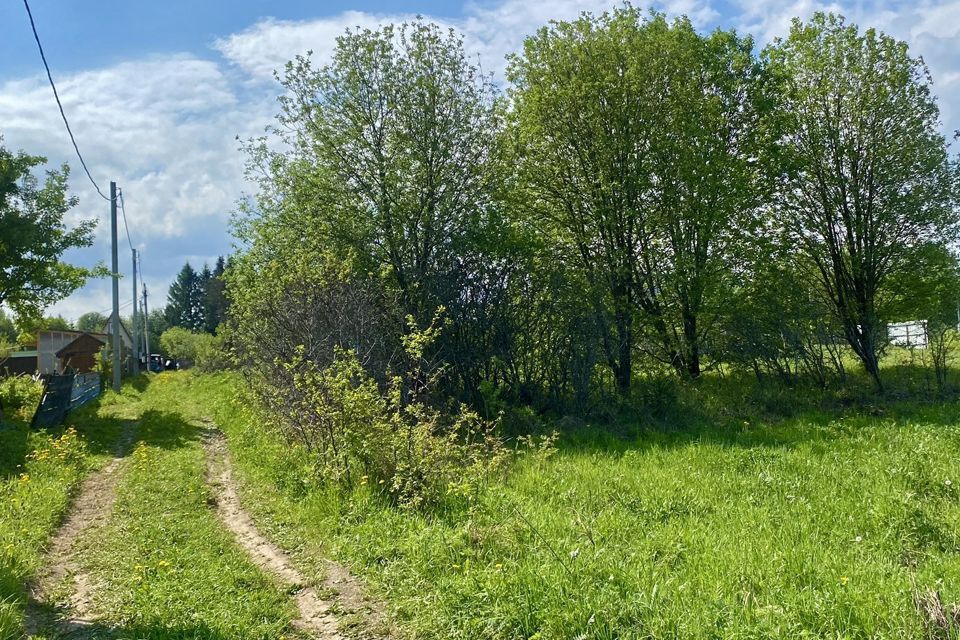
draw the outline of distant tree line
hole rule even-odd
[[[629,395],[639,375],[666,373],[691,381],[716,368],[739,369],[789,382],[804,378],[825,386],[842,379],[852,357],[881,389],[880,359],[887,345],[886,323],[915,318],[950,327],[960,295],[957,260],[951,248],[958,224],[958,162],[949,155],[927,67],[900,41],[826,13],[793,23],[788,36],[757,52],[750,37],[724,30],[698,34],[687,18],[669,19],[629,7],[542,27],[509,61],[505,93],[471,62],[460,35],[420,21],[341,35],[330,63],[318,70],[307,56],[287,64],[276,130],[283,150],[256,139],[247,145],[249,175],[260,185],[234,229],[244,248],[226,275],[230,300],[229,339],[237,355],[276,399],[290,397],[305,366],[325,370],[347,349],[381,382],[405,366],[399,356],[410,337],[442,321],[425,357],[443,377],[445,394],[477,404],[492,399],[566,411],[587,411],[598,394]],[[201,275],[186,267],[169,293],[168,319],[188,328],[212,331]]]

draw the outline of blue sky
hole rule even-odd
[[[198,266],[230,251],[229,214],[250,185],[244,182],[236,139],[260,134],[276,112],[277,88],[271,72],[296,54],[312,49],[321,61],[329,55],[335,37],[349,26],[373,26],[419,14],[462,31],[469,50],[480,57],[484,68],[502,74],[504,55],[519,48],[524,37],[550,19],[570,19],[583,10],[598,12],[615,6],[611,1],[593,0],[446,2],[405,0],[271,1],[240,0],[228,3],[199,0],[167,0],[160,2],[97,0],[32,0],[31,7],[67,112],[92,173],[104,185],[113,178],[124,188],[133,244],[141,250],[153,307],[163,303],[169,282],[186,259]],[[943,115],[945,132],[960,128],[960,0],[822,2],[818,0],[660,0],[651,6],[672,15],[687,14],[699,28],[730,27],[753,34],[761,46],[786,31],[792,16],[806,17],[816,10],[837,10],[862,26],[875,26],[909,42],[912,53],[922,55],[930,67]],[[47,85],[21,0],[0,2],[0,132],[5,146],[47,156],[53,165],[68,161],[74,168],[70,186],[82,201],[71,216],[100,219],[95,246],[69,254],[70,260],[87,265],[109,260],[109,210],[82,178]],[[72,319],[87,311],[103,311],[110,307],[109,281],[95,281],[49,310]],[[121,270],[127,270],[129,254],[121,254]]]

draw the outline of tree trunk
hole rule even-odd
[[[697,332],[697,316],[685,308],[683,312],[684,348],[686,352],[685,365],[687,376],[691,379],[695,379],[699,377],[701,373],[699,343]]]
[[[629,310],[622,309],[616,313],[617,330],[619,343],[618,348],[618,361],[614,371],[618,391],[622,397],[629,394],[632,378],[632,315]]]

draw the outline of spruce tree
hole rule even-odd
[[[206,331],[212,334],[216,333],[217,328],[225,317],[228,304],[225,292],[225,283],[223,279],[225,268],[224,257],[219,256],[211,275],[204,282],[204,316]]]
[[[188,262],[187,262],[169,288],[167,305],[165,313],[167,321],[170,326],[177,326],[196,331],[203,331],[205,327],[203,312],[203,292],[201,278]]]

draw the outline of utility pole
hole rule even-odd
[[[137,279],[137,253],[136,249],[132,249],[132,291],[133,295],[132,306],[132,347],[131,370],[131,375],[135,376],[139,374],[139,324],[137,318],[137,300],[138,296]]]
[[[146,353],[145,358],[147,365],[147,372],[151,371],[150,366],[150,358],[149,327],[149,316],[147,302],[147,289],[145,283],[143,283],[143,306],[144,328],[144,337]]]
[[[113,313],[112,336],[112,356],[113,388],[115,392],[119,393],[121,384],[121,351],[119,305],[119,278],[117,216],[117,191],[115,182],[111,180],[110,185],[111,224],[112,281],[112,295]]]

